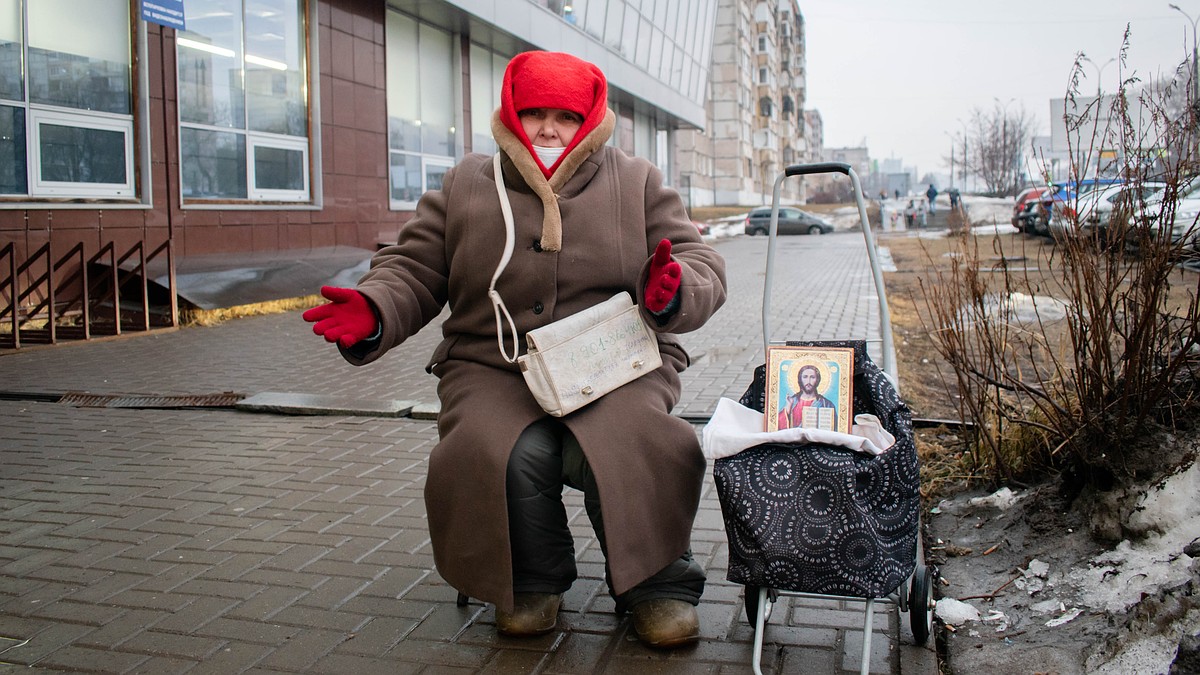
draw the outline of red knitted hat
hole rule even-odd
[[[505,126],[519,138],[541,167],[540,162],[521,124],[518,113],[529,108],[555,108],[575,112],[583,117],[583,124],[554,166],[542,168],[547,179],[575,146],[604,119],[607,105],[607,85],[605,76],[598,67],[569,54],[558,52],[531,51],[518,54],[511,59],[504,74],[501,94],[500,117]]]

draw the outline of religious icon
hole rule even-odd
[[[768,348],[767,371],[767,408],[765,416],[766,431],[801,427],[849,433],[852,422],[852,394],[853,348],[772,346]]]

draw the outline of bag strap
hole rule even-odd
[[[493,159],[496,187],[506,228],[506,241],[500,262],[492,276],[488,291],[488,295],[492,303],[497,327],[498,347],[503,358],[510,364],[516,362],[519,351],[519,341],[515,324],[501,297],[494,287],[500,275],[510,261],[515,246],[514,222],[511,208],[503,178],[500,153],[496,152]],[[513,341],[511,356],[505,348],[503,317],[507,322]]]

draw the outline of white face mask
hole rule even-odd
[[[545,147],[534,145],[533,148],[543,166],[548,170],[558,160],[566,149],[565,147]]]

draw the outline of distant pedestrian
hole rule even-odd
[[[958,209],[960,204],[960,191],[956,188],[950,188],[948,192],[951,210],[953,211]]]
[[[932,182],[925,193],[928,199],[929,205],[929,213],[932,214],[936,212],[935,202],[938,192]]]

